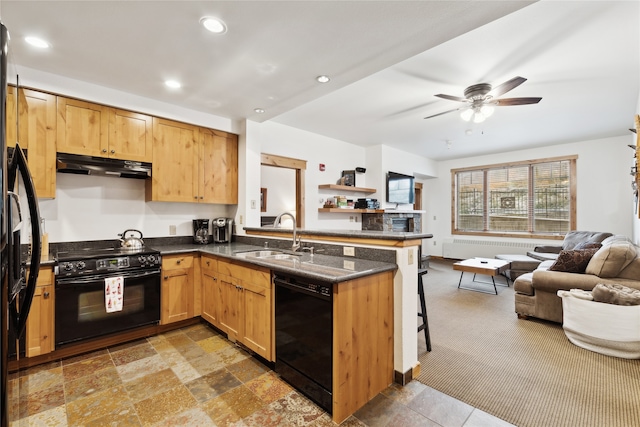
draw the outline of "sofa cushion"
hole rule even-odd
[[[599,243],[613,234],[606,232],[578,231],[571,231],[566,234],[562,244],[562,250],[571,250],[576,248],[574,247],[580,243],[585,242]]]
[[[584,242],[578,243],[574,248],[574,250],[587,249],[598,249],[602,247],[602,243],[586,241]]]
[[[573,273],[584,273],[586,268],[594,254],[599,250],[597,249],[581,249],[577,250],[562,250],[554,263],[549,268],[550,271],[559,271]]]
[[[618,284],[597,284],[592,291],[593,301],[625,306],[640,305],[640,290],[634,289]]]
[[[640,280],[640,249],[637,245],[636,248],[637,256],[618,274],[618,277],[629,279]]]
[[[634,245],[629,242],[616,242],[605,245],[594,254],[586,268],[586,273],[605,278],[611,278],[615,277],[636,258],[637,253]]]

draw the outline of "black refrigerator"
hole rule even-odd
[[[7,69],[7,62],[9,35],[6,27],[0,22],[0,133],[1,147],[0,151],[1,187],[0,209],[1,215],[0,227],[1,235],[0,245],[1,289],[0,313],[1,391],[0,409],[1,415],[0,423],[2,427],[9,426],[8,399],[8,381],[9,347],[15,345],[17,358],[20,358],[20,339],[24,334],[28,312],[31,306],[40,265],[41,245],[40,217],[34,185],[28,167],[25,155],[17,140],[15,148],[10,149],[11,155],[7,149],[6,132],[7,126],[17,126],[17,123],[6,123]],[[30,230],[32,238],[31,251],[31,262],[22,256],[21,233],[23,224],[26,224],[27,212],[30,219]],[[27,203],[23,211],[20,205],[21,201]],[[16,95],[16,106],[20,104]]]

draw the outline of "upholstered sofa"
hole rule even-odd
[[[515,310],[520,318],[532,317],[562,323],[563,319],[562,300],[557,294],[558,290],[582,289],[590,291],[599,283],[619,284],[640,290],[640,247],[633,244],[626,236],[614,235],[602,240],[600,248],[569,250],[559,252],[557,260],[550,260],[542,262],[533,272],[519,276],[514,282],[515,298]],[[586,266],[575,265],[567,270],[573,271],[582,268],[584,272],[577,272],[559,271],[558,263],[575,255],[580,255],[583,263],[585,262],[585,251],[592,251],[586,262]]]

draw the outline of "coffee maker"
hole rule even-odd
[[[209,219],[193,219],[193,243],[198,244],[209,244]]]
[[[214,219],[212,223],[213,239],[214,243],[224,243],[231,242],[232,235],[233,229],[233,219],[221,217]]]

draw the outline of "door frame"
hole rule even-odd
[[[307,161],[299,159],[264,153],[261,153],[261,165],[291,169],[295,170],[296,215],[296,228],[304,228],[305,220],[304,216],[305,194],[305,172],[307,164]]]

